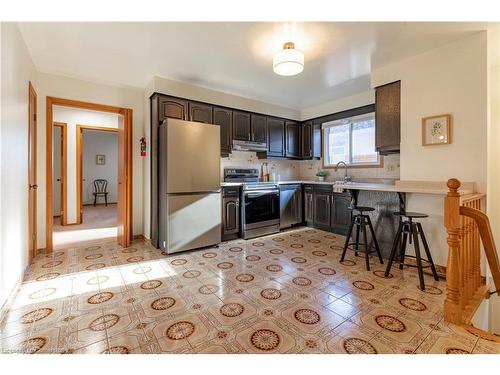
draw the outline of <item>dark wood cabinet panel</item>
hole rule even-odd
[[[351,211],[349,207],[351,203],[351,195],[347,193],[334,193],[332,198],[331,219],[331,223],[332,231],[336,233],[346,235],[348,231],[350,225],[351,219]]]
[[[214,107],[213,110],[213,123],[220,126],[220,133],[221,155],[226,156],[230,153],[231,149],[232,137],[232,111],[226,108]]]
[[[400,149],[400,80],[386,85],[381,86],[376,88],[376,148],[381,154],[398,153]]]
[[[319,159],[321,158],[322,154],[322,134],[321,125],[319,124],[315,124],[313,125],[312,134],[312,141],[313,145],[312,150],[312,158]]]
[[[292,121],[286,121],[285,125],[286,143],[285,141],[286,153],[286,157],[296,158],[300,158],[300,124],[296,122]]]
[[[184,120],[188,120],[188,101],[176,98],[166,97],[161,96],[159,99],[159,116],[160,122],[168,118],[172,118]]]
[[[314,209],[313,190],[313,186],[311,185],[304,185],[304,219],[308,225],[312,225],[314,221]]]
[[[263,143],[267,143],[267,117],[263,115],[251,114],[251,134],[252,132],[251,140],[257,142]]]
[[[194,102],[189,102],[189,120],[192,121],[211,124],[213,123],[212,112],[213,114],[213,107],[210,105]]]
[[[246,141],[250,141],[251,139],[250,113],[246,112],[237,111],[233,111],[233,121],[232,132],[234,140]]]
[[[313,212],[314,218],[313,222],[314,226],[323,229],[329,229],[330,225],[330,221],[331,199],[331,194],[322,192],[314,192],[313,197]]]
[[[301,142],[302,140],[301,154],[302,158],[307,159],[312,158],[313,154],[313,130],[312,121],[308,121],[304,123],[302,123],[301,130]]]
[[[281,157],[285,156],[285,121],[281,119],[275,118],[268,118],[267,122],[268,128],[268,156]]]

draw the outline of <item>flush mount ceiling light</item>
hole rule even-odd
[[[293,42],[288,42],[283,45],[283,49],[278,52],[274,55],[273,62],[273,69],[276,74],[284,76],[292,76],[298,74],[303,71],[304,67],[304,55],[302,51],[296,50]]]

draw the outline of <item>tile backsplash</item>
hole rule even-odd
[[[233,151],[227,158],[221,158],[221,181],[223,177],[224,168],[255,168],[261,171],[261,166],[263,162],[267,162],[271,180],[303,180],[316,180],[315,174],[321,167],[321,160],[304,160],[258,159],[255,152],[239,151]],[[367,181],[378,180],[398,180],[400,175],[399,154],[389,155],[384,157],[384,164],[382,168],[349,168],[349,174],[356,180],[363,180]],[[330,181],[342,179],[344,175],[344,169],[342,168],[336,172],[332,169],[328,169],[326,179]]]

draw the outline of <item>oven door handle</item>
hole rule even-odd
[[[259,190],[258,192],[256,191],[253,192],[249,191],[244,193],[245,197],[251,197],[249,198],[257,197],[269,194],[274,195],[279,195],[279,191],[273,190]]]

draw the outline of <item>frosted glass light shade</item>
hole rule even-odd
[[[284,76],[290,76],[298,74],[303,71],[304,67],[304,56],[303,52],[295,49],[293,43],[285,43],[284,49],[278,52],[274,55],[273,62],[273,69],[276,74]]]

